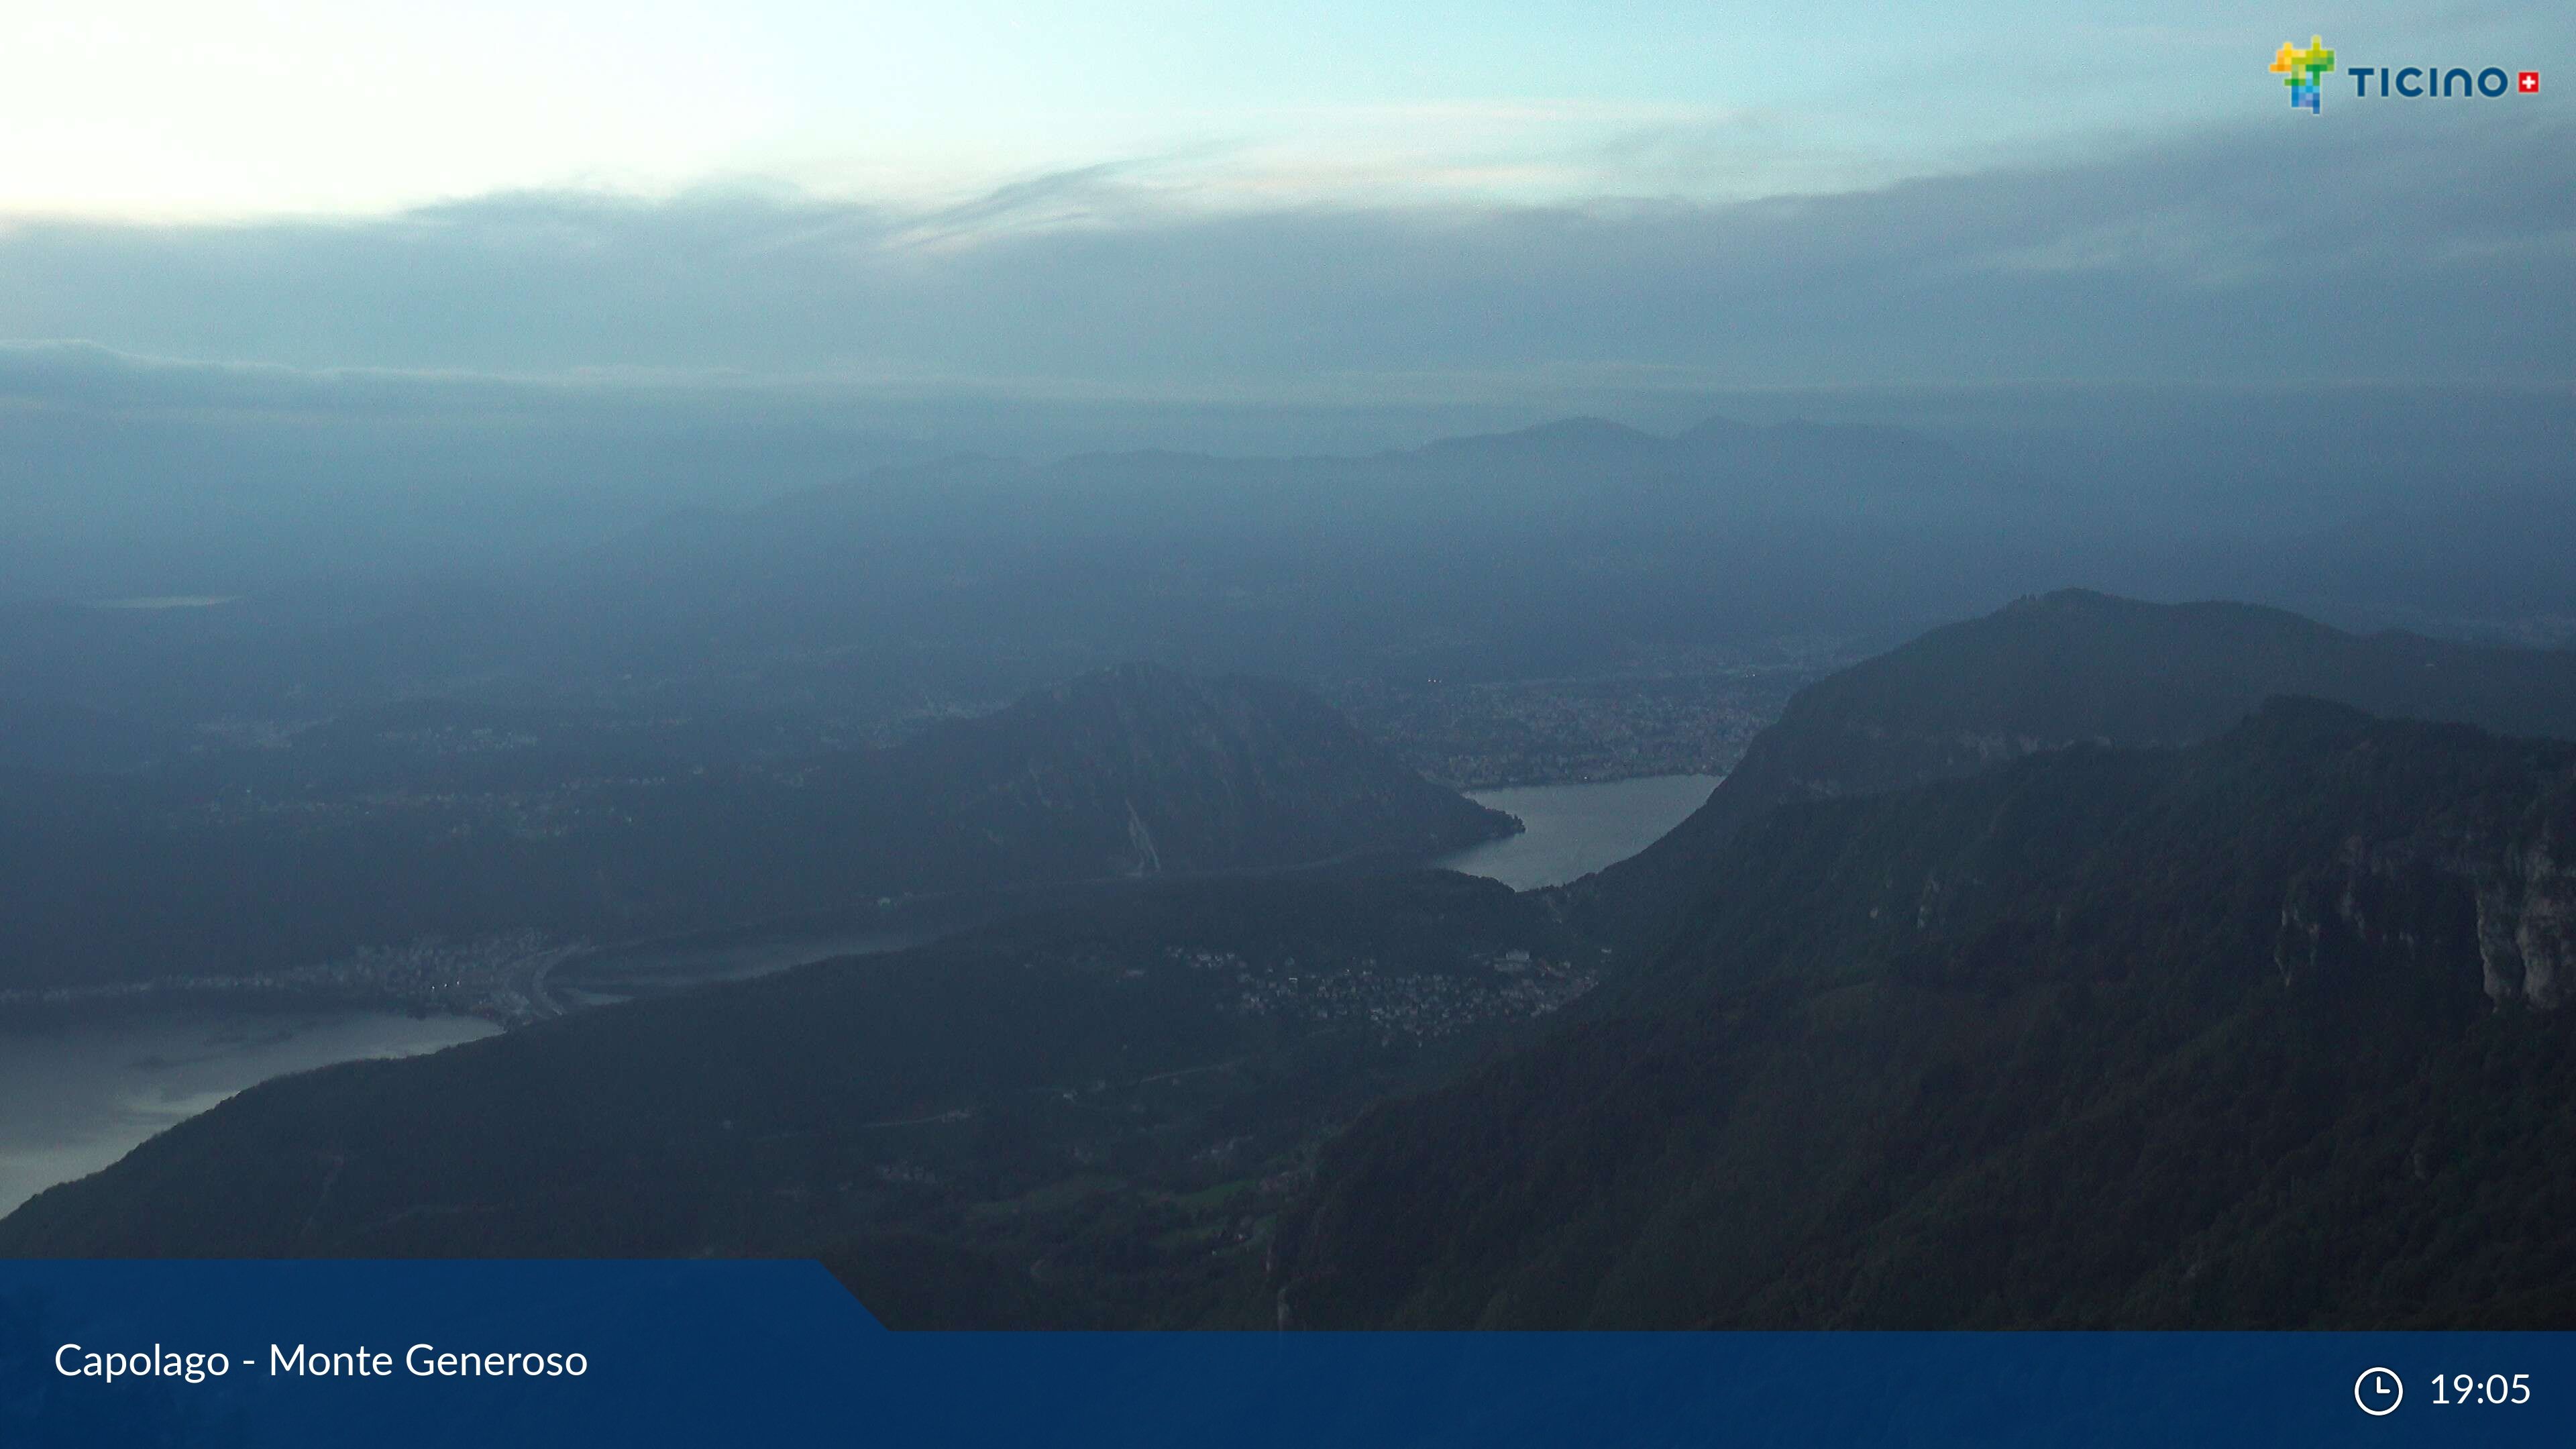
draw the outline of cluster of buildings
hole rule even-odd
[[[1365,1026],[1385,1039],[1436,1040],[1495,1023],[1544,1015],[1577,999],[1599,983],[1594,973],[1516,949],[1477,958],[1463,970],[1388,970],[1374,956],[1339,965],[1302,965],[1293,957],[1264,968],[1233,952],[1170,948],[1170,955],[1193,969],[1230,975],[1238,993],[1232,1007],[1244,1013],[1323,1025]]]
[[[1732,767],[1753,735],[1775,719],[1791,693],[1817,676],[1822,666],[1803,662],[1791,665],[1745,665],[1714,673],[1484,682],[1356,682],[1337,689],[1334,701],[1366,732],[1385,742],[1425,776],[1461,789],[1584,782],[1672,774],[1722,774]]]
[[[188,997],[211,999],[252,997],[285,1003],[352,1004],[481,1017],[507,1027],[527,1024],[563,1012],[545,984],[552,967],[586,947],[579,943],[557,942],[535,930],[519,930],[459,941],[429,938],[398,946],[367,947],[329,962],[262,972],[178,976],[139,981],[56,987],[38,991],[0,992],[0,1007],[25,1005],[68,1006],[143,1002]]]

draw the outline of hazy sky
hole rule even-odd
[[[393,5],[331,0],[92,0],[80,5],[12,5],[0,19],[0,133],[11,138],[0,209],[159,218],[367,212],[511,189],[573,187],[666,191],[717,177],[757,177],[840,197],[954,200],[1020,177],[1110,162],[1126,164],[1196,203],[1264,205],[1334,199],[1559,199],[1603,194],[1727,198],[1843,188],[2222,123],[2282,107],[2262,71],[2277,41],[2321,24],[2348,55],[2536,66],[2571,33],[2562,6],[2347,3],[2328,16],[2238,4],[1912,6],[1315,3],[855,4],[823,0],[641,0]]]
[[[524,375],[732,374],[836,386],[1375,395],[1627,379],[1731,386],[2074,378],[2562,381],[2576,375],[2576,72],[2563,5],[2345,4],[2328,15],[2235,3],[2139,6],[267,3],[93,1],[0,9],[0,342],[93,344],[147,359]],[[2358,102],[2330,88],[2326,115],[2290,114],[2265,67],[2278,42],[2322,30],[2348,61],[2558,68],[2570,78],[2541,97],[2463,103]]]

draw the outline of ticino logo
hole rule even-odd
[[[2510,71],[2499,67],[2469,68],[2351,66],[2346,72],[2354,79],[2357,97],[2497,97],[2510,94],[2537,95],[2541,85],[2537,70]],[[2281,45],[2269,69],[2283,78],[2293,108],[2320,114],[2324,77],[2336,70],[2336,54],[2317,36],[2304,47],[2289,41]]]

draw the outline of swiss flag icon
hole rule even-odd
[[[2538,71],[2523,71],[2518,74],[2518,92],[2525,94],[2537,94],[2540,89],[2540,76]]]

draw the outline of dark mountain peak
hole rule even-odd
[[[2356,636],[2286,611],[2236,603],[2155,604],[2080,588],[2024,598],[1980,619],[1949,625],[1808,687],[1758,736],[1706,805],[1647,851],[1569,888],[1570,899],[1603,931],[1634,949],[1653,944],[1703,887],[1715,851],[1747,825],[1787,801],[1887,793],[1971,774],[2029,755],[2086,742],[2132,746],[2180,746],[2221,735],[2277,695],[2306,698],[2280,708],[2272,730],[2322,729],[2316,710],[2340,707],[2393,718],[2466,722],[2506,734],[2576,737],[2576,655],[2446,643],[2407,636]]]
[[[2007,754],[2089,738],[2141,744],[2177,744],[2215,734],[2275,692],[2335,695],[2359,638],[2284,611],[2234,603],[2159,604],[2072,587],[2021,599],[1987,616],[1940,628],[1812,686],[1792,702],[1782,722],[1829,721],[1838,733],[1984,731],[2018,742]]]
[[[2352,764],[2375,754],[2429,757],[2451,749],[2460,740],[2493,742],[2498,736],[2474,725],[2452,722],[2384,719],[2344,702],[2305,694],[2287,693],[2268,697],[2206,743],[2209,759],[2253,776],[2272,776],[2287,772],[2312,771],[2339,757]]]
[[[1422,779],[1314,694],[1291,683],[1247,676],[1207,677],[1151,662],[1128,662],[1034,691],[994,715],[950,722],[866,763],[865,776],[883,786],[882,811],[902,810],[928,780],[941,786],[909,837],[948,845],[962,861],[1009,860],[1021,878],[1056,879],[1285,867],[1356,856],[1426,854],[1516,830],[1517,822]]]

